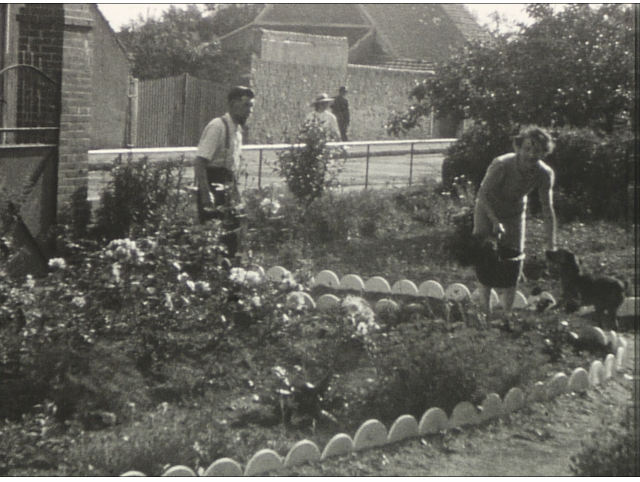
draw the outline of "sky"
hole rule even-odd
[[[145,17],[158,17],[171,5],[181,6],[181,3],[171,4],[154,4],[150,3],[142,4],[107,4],[99,3],[99,8],[107,19],[114,30],[119,31],[123,25],[128,25],[131,20],[137,20],[139,15]],[[497,4],[475,3],[465,4],[470,11],[476,15],[481,25],[487,24],[491,24],[490,14],[495,11],[503,15],[510,21],[518,21],[527,22],[527,17],[524,11],[525,4],[507,3]]]

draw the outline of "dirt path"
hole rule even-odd
[[[604,387],[593,388],[585,395],[566,394],[550,402],[532,405],[517,413],[479,428],[471,428],[446,435],[415,440],[361,454],[353,454],[346,458],[330,460],[317,465],[300,467],[278,475],[323,476],[570,476],[570,457],[579,453],[584,443],[607,427],[618,427],[623,413],[630,405],[633,394],[632,367],[637,366],[633,341],[629,340],[628,351],[622,371]]]

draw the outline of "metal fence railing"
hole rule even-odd
[[[347,157],[343,170],[339,177],[342,186],[348,188],[359,188],[364,189],[411,185],[421,178],[439,178],[444,151],[457,139],[442,139],[373,141],[329,143],[330,146],[344,147]],[[109,172],[115,160],[147,158],[151,161],[185,161],[188,169],[192,169],[192,164],[196,150],[195,146],[183,148],[150,148],[116,149],[89,151],[90,197],[96,196],[109,179]],[[292,144],[274,144],[272,145],[247,145],[243,147],[243,156],[246,175],[240,180],[242,188],[260,188],[270,185],[278,185],[284,182],[274,170],[278,153],[291,148]],[[293,147],[302,147],[294,144]]]

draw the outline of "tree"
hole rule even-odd
[[[392,117],[387,129],[392,134],[412,128],[433,109],[436,114],[447,115],[457,120],[470,119],[486,124],[492,130],[509,130],[520,124],[534,124],[557,127],[588,127],[611,134],[618,125],[630,127],[634,82],[634,23],[631,6],[618,4],[605,4],[596,9],[584,4],[571,5],[557,12],[546,4],[531,4],[526,9],[535,22],[529,26],[522,25],[518,34],[496,35],[493,42],[467,44],[454,58],[438,67],[434,76],[416,84],[411,94],[414,103],[406,113]]]
[[[222,51],[218,41],[220,37],[252,21],[262,8],[263,4],[227,4],[223,5],[208,5],[204,11],[193,5],[189,5],[184,10],[172,6],[158,19],[146,19],[141,18],[125,27],[117,34],[133,61],[132,75],[140,79],[152,79],[179,75],[184,73],[221,82],[230,82],[235,80],[242,63],[249,60]]]

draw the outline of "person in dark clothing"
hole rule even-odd
[[[347,131],[349,126],[350,120],[349,102],[346,97],[347,92],[348,92],[346,87],[342,86],[339,89],[337,98],[335,96],[332,106],[332,111],[337,119],[341,139],[344,143],[348,141]]]

